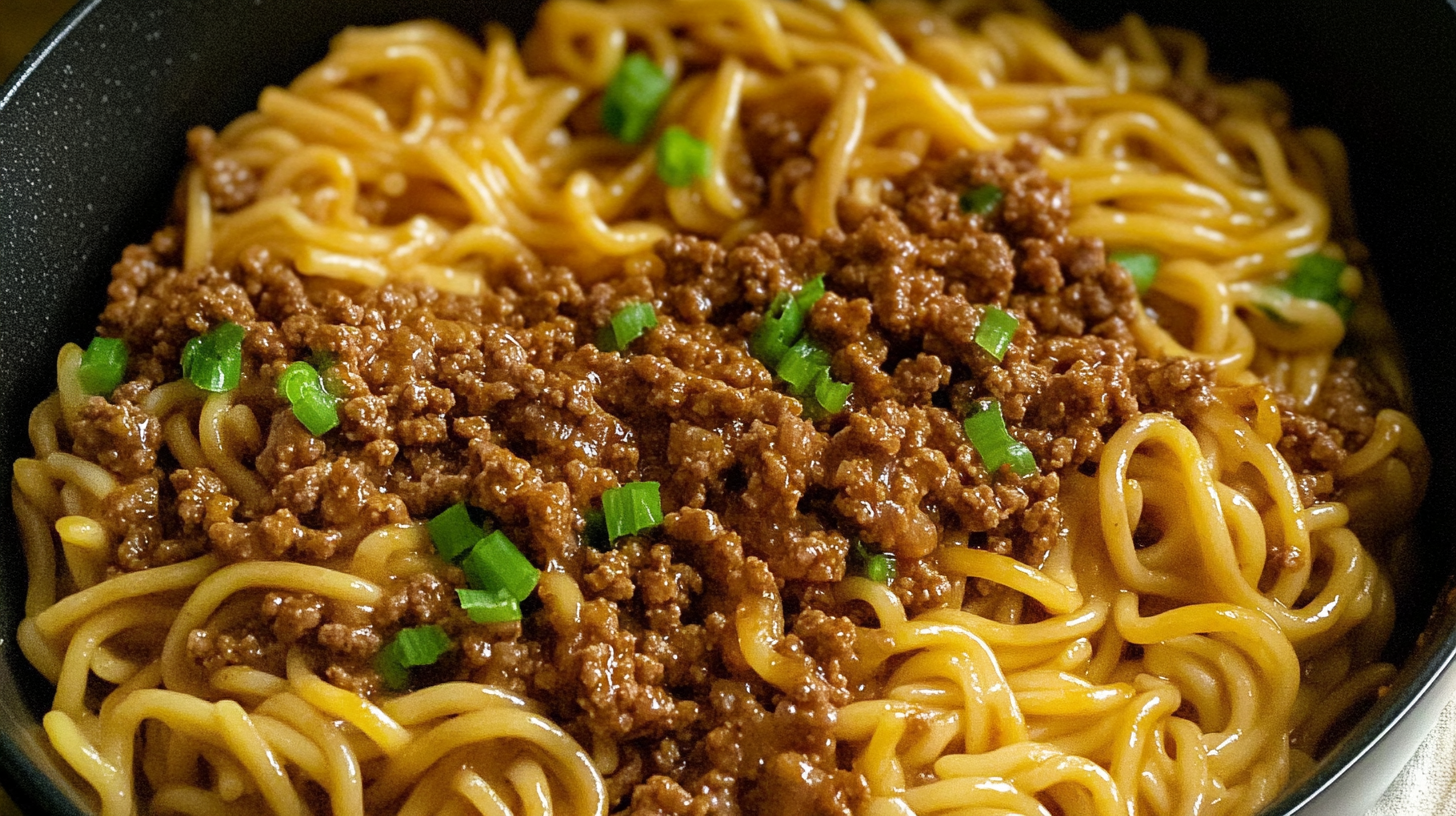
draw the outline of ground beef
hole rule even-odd
[[[1039,563],[1061,530],[1061,475],[1094,465],[1112,432],[1146,410],[1191,419],[1213,402],[1213,367],[1196,361],[1139,359],[1130,328],[1140,307],[1132,281],[1095,240],[1069,235],[1069,190],[1037,169],[1038,145],[1025,141],[1006,154],[966,154],[920,169],[872,202],[844,206],[840,227],[817,239],[770,229],[729,245],[683,235],[660,244],[661,276],[617,278],[585,288],[566,270],[521,263],[478,299],[458,298],[404,283],[357,291],[301,278],[285,260],[254,249],[232,269],[181,270],[175,230],[128,250],[115,268],[100,331],[129,342],[131,379],[111,401],[91,400],[72,430],[75,449],[112,469],[127,490],[109,519],[119,538],[115,569],[138,570],[208,551],[227,561],[276,559],[338,564],[375,528],[426,518],[462,499],[487,513],[536,565],[576,579],[584,599],[577,621],[556,620],[532,597],[519,623],[473,624],[454,601],[465,576],[449,564],[386,582],[384,602],[365,610],[304,593],[267,592],[192,634],[188,651],[205,668],[244,664],[277,669],[290,649],[302,649],[331,683],[373,696],[383,689],[371,662],[400,627],[440,624],[456,645],[437,665],[415,670],[415,684],[469,678],[533,697],[583,745],[617,744],[619,763],[607,780],[616,811],[640,814],[851,814],[869,794],[864,779],[845,765],[832,737],[838,709],[860,692],[845,675],[866,610],[838,606],[831,588],[849,571],[855,541],[897,557],[893,590],[912,614],[946,605],[955,588],[929,556],[948,539]],[[161,429],[136,406],[151,387],[179,376],[179,355],[187,339],[228,319],[246,328],[244,377],[268,384],[293,360],[328,359],[342,424],[321,439],[308,433],[268,387],[237,392],[261,425],[260,445],[244,454],[268,492],[250,506],[209,469],[180,469],[160,444]],[[749,351],[749,339],[771,299],[822,273],[829,289],[810,314],[807,331],[830,352],[834,379],[854,385],[847,411],[815,419]],[[1375,402],[1351,368],[1339,364],[1313,412],[1285,409],[1285,453],[1314,487],[1370,430]],[[792,188],[807,172],[802,122],[759,116],[750,135],[769,225],[793,227]],[[587,544],[586,519],[605,489],[643,479],[661,483],[664,524],[601,553]],[[734,614],[745,600],[780,598],[786,623],[778,653],[799,669],[785,689],[769,686],[751,670],[739,646]],[[961,420],[979,399],[999,400],[1011,434],[1035,454],[1036,474],[990,473],[965,438]],[[592,341],[617,308],[634,301],[652,301],[659,325],[621,353],[600,351]],[[192,145],[213,196],[234,203],[252,195],[248,176],[210,161],[205,132]],[[991,306],[1022,318],[1011,347],[999,361],[975,342],[975,329]],[[961,212],[959,192],[984,183],[1000,186],[1006,197],[990,216]]]

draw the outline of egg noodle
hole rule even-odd
[[[1272,386],[1312,405],[1347,325],[1330,305],[1298,299],[1285,320],[1261,310],[1258,291],[1310,251],[1363,262],[1350,222],[1342,146],[1328,130],[1291,128],[1282,90],[1267,82],[1221,83],[1207,74],[1204,43],[1188,32],[1150,27],[1134,15],[1102,33],[1065,39],[1061,25],[1037,2],[769,0],[548,0],[520,48],[504,27],[486,26],[484,45],[434,21],[342,32],[324,59],[224,129],[208,149],[258,172],[257,200],[231,212],[215,206],[198,166],[183,178],[186,266],[233,265],[245,249],[262,244],[307,274],[371,285],[410,279],[463,295],[482,292],[503,263],[525,256],[568,265],[583,278],[654,273],[653,245],[677,230],[733,241],[767,226],[739,178],[747,113],[788,106],[824,112],[808,146],[814,168],[792,193],[802,234],[837,230],[840,203],[875,200],[887,182],[958,150],[1005,150],[1025,134],[1046,139],[1041,168],[1071,186],[1072,234],[1159,252],[1164,262],[1147,301],[1192,318],[1182,330],[1143,314],[1134,329],[1145,354],[1201,357],[1216,364],[1220,402],[1191,425],[1155,412],[1126,423],[1109,439],[1094,475],[1063,475],[1064,532],[1041,565],[959,545],[940,548],[937,567],[960,584],[949,607],[910,618],[888,586],[848,577],[834,591],[873,609],[879,636],[862,638],[850,678],[880,692],[841,708],[835,734],[874,794],[857,816],[1036,814],[1253,814],[1311,766],[1341,724],[1366,707],[1395,672],[1379,658],[1395,618],[1391,586],[1371,550],[1386,554],[1405,533],[1430,467],[1419,432],[1406,414],[1384,410],[1369,441],[1335,473],[1340,501],[1304,506],[1292,470],[1276,449],[1282,430]],[[101,814],[317,814],[301,783],[314,783],[334,815],[606,814],[611,747],[582,748],[531,701],[490,686],[456,681],[374,701],[325,682],[295,649],[283,677],[238,665],[207,675],[186,653],[188,633],[219,617],[250,614],[239,594],[295,589],[368,607],[387,582],[427,570],[433,553],[422,526],[381,528],[333,567],[270,561],[225,564],[211,555],[132,573],[107,573],[114,544],[99,518],[117,479],[61,445],[83,403],[76,345],[58,358],[58,389],[30,417],[34,456],[16,462],[13,493],[31,575],[20,645],[57,692],[43,726],[57,752],[100,796]],[[206,394],[182,382],[156,387],[144,402],[181,467],[212,469],[245,506],[267,495],[244,453],[260,444],[259,420],[234,394]],[[629,51],[643,51],[674,80],[657,125],[680,124],[711,146],[712,170],[694,185],[669,189],[656,177],[652,142],[632,146],[599,131],[600,93]],[[787,690],[807,668],[784,639],[782,600],[764,596],[736,610],[742,655],[766,682]],[[1376,295],[1366,291],[1347,329],[1374,350],[1366,360],[1400,391],[1404,375]],[[543,573],[548,615],[575,616],[583,596],[569,577]],[[1201,94],[1225,112],[1209,125],[1169,98],[1173,85]],[[1157,541],[1133,543],[1141,519],[1158,519]],[[1362,280],[1352,264],[1342,284],[1354,295]],[[1047,614],[1023,623],[1031,601]]]

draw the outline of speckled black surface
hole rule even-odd
[[[0,463],[27,453],[23,427],[30,408],[54,387],[54,355],[61,343],[88,338],[103,300],[108,268],[126,244],[145,239],[161,221],[182,162],[185,131],[196,123],[218,126],[252,107],[263,85],[283,82],[323,54],[329,36],[343,26],[435,15],[473,32],[490,17],[524,30],[535,3],[479,0],[390,3],[379,0],[88,0],[71,13],[0,89],[0,409],[6,421],[0,434]],[[1417,406],[1437,467],[1420,523],[1424,550],[1400,575],[1402,613],[1394,650],[1409,653],[1438,591],[1456,566],[1456,484],[1450,463],[1456,455],[1456,295],[1456,12],[1443,0],[1279,0],[1196,3],[1162,0],[1126,3],[1070,0],[1054,4],[1082,25],[1106,25],[1130,5],[1155,21],[1199,30],[1209,40],[1215,69],[1228,75],[1273,77],[1290,89],[1300,121],[1335,127],[1350,149],[1358,217],[1411,361]],[[1389,780],[1433,716],[1442,693],[1456,692],[1456,672],[1438,673],[1452,655],[1456,612],[1438,613],[1394,690],[1321,772],[1274,804],[1269,813],[1350,814]],[[36,720],[52,692],[21,659],[11,636],[21,614],[24,574],[7,501],[0,501],[0,652],[0,780],[16,793],[23,814],[81,816],[86,813],[31,763],[52,764],[41,748]]]

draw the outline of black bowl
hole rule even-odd
[[[284,82],[323,55],[330,36],[347,24],[381,24],[421,16],[438,17],[472,32],[491,17],[524,32],[535,4],[494,0],[414,0],[408,4],[378,0],[87,0],[71,12],[0,88],[0,418],[0,463],[29,453],[25,427],[29,410],[54,387],[54,358],[60,344],[90,336],[103,301],[107,271],[125,245],[146,239],[161,220],[184,158],[184,133],[196,123],[218,127],[252,107],[262,86]],[[1392,780],[1456,690],[1456,670],[1447,671],[1456,650],[1456,612],[1447,604],[1432,612],[1456,565],[1446,534],[1456,527],[1456,470],[1445,466],[1456,453],[1456,333],[1450,329],[1456,266],[1456,142],[1456,12],[1440,0],[1343,0],[1239,0],[1209,4],[1159,0],[1123,3],[1070,0],[1053,4],[1083,28],[1107,25],[1130,6],[1151,20],[1196,30],[1208,38],[1214,69],[1229,77],[1269,77],[1290,90],[1299,121],[1334,127],[1350,149],[1357,214],[1394,320],[1410,355],[1415,404],[1437,466],[1418,523],[1422,545],[1412,562],[1395,565],[1401,610],[1389,657],[1404,664],[1396,685],[1312,775],[1270,806],[1268,814],[1361,814]],[[84,816],[88,802],[48,751],[37,719],[48,707],[52,689],[26,664],[12,638],[22,612],[24,571],[8,501],[0,501],[0,527],[7,566],[0,575],[0,778],[26,814]]]

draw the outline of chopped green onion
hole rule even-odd
[[[865,565],[865,575],[868,579],[877,583],[888,585],[892,583],[896,576],[896,565],[892,556],[884,553],[877,553],[869,557]]]
[[[794,297],[806,321],[815,304],[826,294],[826,286],[823,274],[810,279],[803,284]]]
[[[683,127],[674,125],[667,128],[659,139],[656,150],[656,170],[659,177],[668,187],[679,188],[689,186],[697,179],[707,177],[712,171],[712,158],[711,147],[705,142],[694,137]]]
[[[623,60],[605,90],[602,105],[602,125],[607,132],[624,142],[634,144],[640,142],[649,131],[661,106],[671,90],[671,79],[648,56],[640,52],[634,52]]]
[[[998,361],[1003,360],[1006,350],[1010,347],[1014,335],[1019,325],[1018,318],[996,307],[988,307],[974,335],[974,342]]]
[[[796,293],[779,292],[766,311],[759,326],[750,338],[750,352],[768,367],[776,366],[801,335],[808,317],[814,306],[825,293],[826,289],[823,274],[807,280]]]
[[[115,338],[94,337],[83,353],[77,375],[83,392],[87,394],[108,397],[123,380],[128,358],[128,351],[125,341]]]
[[[221,324],[201,336],[192,338],[185,344],[181,357],[183,375],[201,389],[213,392],[225,392],[235,389],[240,382],[242,353],[241,346],[247,330],[230,321]]]
[[[609,540],[614,541],[622,536],[634,534],[658,525],[663,519],[660,496],[660,486],[657,481],[634,482],[604,491],[601,498]]]
[[[517,602],[525,600],[535,588],[539,580],[540,573],[501,530],[496,530],[474,545],[461,564],[470,585],[474,589],[492,591],[504,591]]]
[[[1160,258],[1154,252],[1134,250],[1118,250],[1108,254],[1108,260],[1117,263],[1128,272],[1139,294],[1145,294],[1153,284],[1160,267]]]
[[[597,345],[600,350],[607,352],[624,351],[631,342],[642,335],[649,329],[656,327],[658,323],[652,304],[643,302],[633,302],[618,310],[598,334]]]
[[[965,419],[963,425],[967,437],[980,456],[988,472],[993,475],[997,474],[1003,464],[1009,465],[1014,472],[1023,477],[1032,475],[1037,469],[1034,457],[1025,445],[1010,435],[1006,427],[999,402],[989,399],[980,401],[979,409]]]
[[[433,543],[440,557],[447,561],[456,561],[487,536],[485,531],[472,519],[464,502],[457,502],[435,516],[427,522],[427,527]]]
[[[801,337],[781,358],[776,369],[778,376],[790,385],[792,391],[797,395],[807,394],[821,371],[827,371],[830,363],[830,353],[811,339]]]
[[[1318,253],[1312,253],[1300,257],[1297,261],[1292,276],[1282,285],[1292,296],[1324,302],[1334,308],[1344,319],[1348,319],[1354,308],[1355,302],[1342,289],[1340,284],[1347,265],[1343,261]]]
[[[471,589],[456,589],[461,607],[475,623],[497,623],[521,620],[522,616],[519,602],[503,590],[494,591]]]
[[[844,408],[853,389],[853,384],[841,383],[834,381],[827,368],[820,371],[814,380],[813,397],[817,409],[828,415],[839,413]]]
[[[888,585],[894,581],[897,575],[897,565],[894,554],[870,551],[862,541],[854,540],[851,549],[851,560],[857,571],[862,573],[868,579],[877,583]]]
[[[339,425],[340,421],[337,407],[338,399],[328,391],[318,371],[308,362],[298,361],[290,364],[279,378],[277,387],[279,394],[290,402],[295,416],[313,435],[320,436]]]
[[[796,298],[786,292],[780,292],[774,299],[750,339],[750,352],[767,366],[775,366],[787,352],[802,331],[805,316]]]
[[[591,508],[584,515],[585,527],[583,533],[584,542],[593,549],[599,552],[606,552],[613,549],[611,540],[608,533],[605,514],[603,510],[596,508]]]
[[[451,642],[443,629],[435,624],[401,630],[390,644],[381,650],[376,661],[376,668],[388,687],[395,690],[402,690],[408,683],[409,669],[420,666],[432,665],[451,648]]]
[[[962,192],[959,198],[959,205],[962,212],[986,216],[991,214],[1003,200],[1004,196],[1002,189],[995,185],[988,184],[971,189]]]

